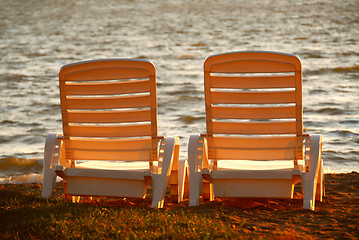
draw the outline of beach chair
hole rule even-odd
[[[80,62],[63,66],[60,71],[59,76],[61,106],[63,127],[63,134],[50,133],[46,140],[44,158],[44,175],[42,193],[42,197],[47,198],[51,196],[56,176],[62,177],[64,184],[65,197],[75,200],[80,196],[99,196],[135,198],[145,198],[148,186],[152,183],[153,189],[152,207],[159,208],[163,206],[165,194],[169,183],[171,200],[178,201],[182,199],[184,177],[180,176],[183,185],[178,184],[178,172],[183,171],[185,166],[183,162],[179,163],[179,138],[162,137],[157,135],[157,110],[155,66],[149,62],[142,60],[118,59],[105,59]],[[181,163],[182,170],[178,169]]]
[[[320,135],[311,135],[303,133],[302,107],[302,72],[300,59],[293,55],[283,53],[246,51],[220,54],[208,57],[204,64],[206,123],[207,134],[193,135],[189,138],[188,155],[190,174],[190,192],[189,206],[198,206],[201,192],[203,200],[212,200],[216,197],[269,198],[292,198],[295,184],[302,181],[304,199],[303,208],[314,210],[316,199],[321,201],[324,193],[324,186],[323,163],[321,159],[322,140]]]

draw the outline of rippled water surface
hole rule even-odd
[[[310,133],[321,133],[324,139],[323,150],[324,168],[339,172],[359,170],[359,2],[355,0],[334,1],[328,0],[304,0],[300,1],[270,0],[235,1],[231,0],[211,1],[151,1],[139,0],[127,1],[107,0],[103,1],[35,0],[22,1],[16,0],[1,0],[0,5],[0,153],[0,177],[41,172],[43,147],[47,133],[61,130],[61,121],[57,74],[62,65],[82,60],[119,57],[148,59],[156,65],[158,89],[159,131],[160,135],[181,137],[181,157],[186,158],[189,135],[205,132],[203,84],[203,62],[207,56],[223,52],[247,50],[264,50],[285,52],[299,55],[303,64],[303,84],[304,124]]]

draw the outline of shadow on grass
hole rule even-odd
[[[194,214],[179,208],[153,209],[149,207],[150,203],[142,200],[139,205],[131,199],[111,199],[107,200],[101,199],[85,201],[75,204],[68,202],[60,195],[47,200],[40,197],[39,188],[34,187],[22,186],[8,186],[2,185],[0,189],[0,223],[1,239],[47,239],[51,238],[74,239],[84,238],[101,239],[113,238],[118,239],[165,239],[194,238],[203,239],[211,237],[238,236],[243,234],[239,231],[232,231],[229,224],[202,214]]]

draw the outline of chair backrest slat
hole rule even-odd
[[[112,59],[114,60],[109,59],[107,62],[101,60],[97,61],[92,61],[84,62],[82,63],[91,66],[91,65],[96,67],[93,69],[88,68],[86,69],[82,69],[78,68],[78,70],[74,69],[74,71],[66,73],[66,79],[69,81],[93,81],[110,80],[129,79],[133,79],[148,78],[148,70],[140,67],[128,65],[122,67],[118,65],[105,65],[111,61],[119,61]],[[76,62],[75,64],[70,64],[64,67],[64,68],[76,66]]]
[[[140,95],[128,96],[110,97],[112,98],[104,97],[67,97],[67,101],[68,109],[90,109],[123,108],[133,108],[146,107],[150,107],[150,95],[146,94],[142,94]]]
[[[141,137],[151,136],[151,126],[148,124],[135,124],[113,125],[104,126],[98,125],[70,124],[69,129],[72,137],[77,137],[81,138],[85,137],[104,138],[121,138],[138,137],[143,136]]]
[[[244,89],[251,89],[274,88],[291,88],[295,87],[295,77],[290,75],[263,75],[265,76],[255,75],[251,76],[247,75],[217,75],[213,74],[211,77],[212,84],[212,88],[230,88],[237,89],[235,88]]]
[[[234,92],[216,91],[212,91],[212,100],[213,104],[254,104],[289,103],[295,103],[295,91],[287,91],[265,92],[240,92],[232,93]]]
[[[69,96],[74,95],[106,95],[125,94],[140,93],[145,92],[149,92],[149,80],[133,80],[131,81],[109,82],[104,83],[100,82],[92,83],[94,82],[81,82],[71,83],[71,82],[67,84],[67,93]]]

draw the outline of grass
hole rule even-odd
[[[112,206],[97,202],[90,202],[77,204],[73,204],[66,201],[61,197],[53,198],[49,200],[45,200],[40,198],[39,194],[33,193],[25,193],[14,188],[10,191],[0,191],[1,207],[0,213],[1,239],[102,239],[107,239],[111,238],[120,239],[147,239],[198,238],[203,239],[216,237],[229,238],[236,236],[241,236],[241,231],[234,231],[230,221],[224,221],[217,219],[205,214],[191,213],[183,208],[167,209],[158,210],[143,206],[124,207]]]
[[[223,205],[211,205],[206,207],[202,206],[196,208],[180,207],[170,207],[163,209],[153,209],[148,206],[147,200],[138,203],[124,200],[108,200],[86,201],[78,204],[74,204],[67,201],[60,195],[49,200],[41,199],[39,191],[27,191],[22,187],[5,188],[0,188],[0,198],[1,208],[0,213],[1,239],[129,239],[211,239],[216,238],[229,239],[245,237],[254,227],[245,223],[232,212],[228,212]],[[33,185],[32,189],[37,189],[37,185]]]
[[[121,199],[101,199],[82,201],[76,204],[65,201],[61,193],[61,184],[58,183],[55,196],[48,200],[40,198],[40,184],[14,185],[0,185],[0,239],[310,239],[331,237],[344,239],[358,236],[358,208],[355,199],[343,199],[343,206],[353,200],[351,209],[339,209],[335,207],[336,201],[335,196],[317,204],[316,212],[303,211],[301,196],[291,200],[247,200],[235,201],[219,200],[202,204],[197,207],[187,207],[188,203],[174,204],[166,203],[163,209],[150,209],[150,199],[143,200]]]

